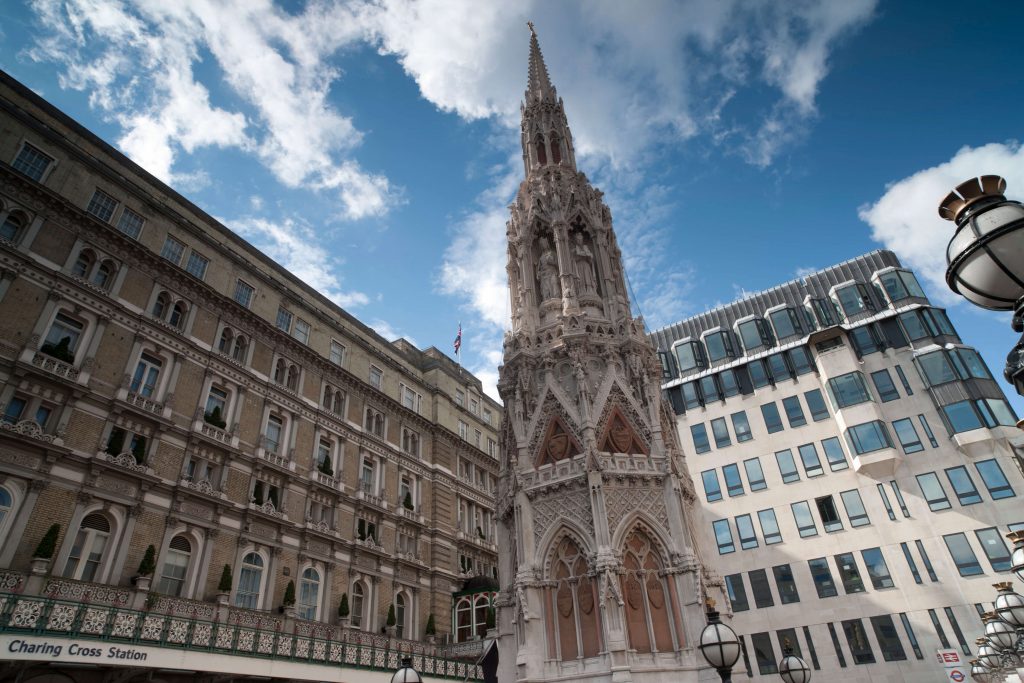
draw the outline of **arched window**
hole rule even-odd
[[[635,530],[626,538],[623,563],[625,570],[622,580],[628,636],[630,648],[640,652],[668,652],[674,649],[669,613],[671,602],[667,585],[660,573],[662,566],[656,549],[648,535],[640,530]]]
[[[12,512],[13,504],[13,497],[11,493],[7,488],[0,486],[0,532],[4,531],[5,527],[5,522]]]
[[[538,134],[535,140],[535,145],[538,163],[540,165],[545,165],[547,162],[547,156],[544,138],[542,135]]]
[[[587,574],[589,570],[588,562],[580,548],[571,538],[562,538],[555,549],[550,571],[555,586],[547,588],[550,602],[554,609],[555,642],[549,644],[549,650],[553,658],[569,661],[577,659],[580,654],[585,657],[596,656],[601,648],[597,603],[593,581]]]
[[[406,631],[406,600],[404,592],[400,592],[396,595],[395,602],[396,636],[403,639]]]
[[[218,349],[222,354],[230,355],[232,350],[232,342],[234,338],[234,334],[231,328],[225,327],[220,338]]]
[[[161,577],[156,589],[158,593],[174,596],[181,596],[184,585],[192,551],[191,544],[186,536],[179,534],[172,539],[169,545],[161,572]]]
[[[364,615],[365,589],[362,581],[357,581],[353,584],[352,591],[352,600],[350,616],[350,621],[352,628],[363,628]]]
[[[187,311],[187,307],[183,302],[179,301],[174,304],[168,319],[169,324],[176,328],[180,329],[184,323],[185,318]]]
[[[319,605],[320,585],[320,574],[314,568],[306,568],[303,573],[300,580],[299,588],[298,607],[297,611],[299,618],[310,620],[316,620]]]
[[[472,612],[473,608],[472,601],[468,598],[461,598],[456,606],[455,617],[456,638],[457,642],[465,642],[471,640],[473,636]]]
[[[89,249],[82,249],[72,267],[71,271],[74,276],[82,278],[86,278],[91,270],[95,260],[94,254]]]
[[[552,163],[556,165],[560,163],[562,157],[561,154],[561,144],[560,139],[557,133],[552,133],[550,137],[550,143]]]
[[[285,384],[287,373],[287,366],[284,359],[278,359],[275,365],[274,381],[279,384]]]
[[[109,520],[102,514],[94,512],[86,515],[80,524],[63,572],[63,577],[87,581],[96,580],[98,571],[104,559],[111,530]]]
[[[167,313],[171,305],[170,295],[166,292],[161,292],[157,297],[154,303],[152,311],[152,315],[156,318],[163,320]]]
[[[162,360],[158,357],[150,353],[142,352],[130,385],[130,392],[149,398],[153,396],[157,387],[157,383],[162,366]]]
[[[112,261],[106,260],[96,270],[92,277],[92,283],[102,289],[107,290],[112,283],[114,273],[116,268]]]
[[[27,223],[26,217],[19,212],[11,212],[4,220],[0,228],[0,238],[13,242],[16,241],[19,235]]]
[[[324,408],[328,410],[332,410],[333,404],[333,388],[329,385],[325,384],[324,387],[323,404]]]
[[[344,414],[345,402],[345,396],[343,392],[339,390],[335,391],[335,392],[332,410],[335,413],[340,415]]]
[[[235,599],[235,605],[243,608],[256,609],[259,603],[264,563],[263,557],[254,552],[250,552],[244,556],[239,577],[239,584]]]
[[[474,631],[476,636],[481,638],[486,635],[487,627],[487,614],[490,607],[490,603],[487,595],[481,595],[476,598],[474,608]]]
[[[293,364],[288,366],[287,383],[287,387],[296,392],[298,388],[299,372],[298,367]]]
[[[245,361],[248,345],[246,337],[242,335],[238,335],[235,339],[234,343],[234,347],[231,355],[233,359],[240,363],[244,363]]]

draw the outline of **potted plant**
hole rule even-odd
[[[48,529],[39,542],[36,548],[31,561],[31,570],[33,574],[41,575],[46,574],[51,560],[55,551],[57,541],[60,531],[60,524],[53,524]]]
[[[215,406],[211,411],[204,414],[204,421],[209,424],[220,429],[224,429],[226,426],[226,422],[223,418],[222,411],[220,406]]]
[[[324,458],[318,466],[318,470],[326,476],[333,477],[333,469],[330,462],[330,458]]]
[[[225,564],[217,587],[217,603],[221,605],[227,605],[232,586],[232,570],[230,564]]]
[[[151,579],[156,567],[155,564],[155,547],[151,543],[147,548],[137,570],[137,575],[133,580],[137,588],[142,591],[149,591],[151,584]]]
[[[50,342],[44,343],[40,350],[44,354],[48,355],[59,360],[70,364],[74,362],[74,355],[70,350],[70,346],[71,338],[67,336],[61,339],[56,345]]]
[[[436,630],[435,621],[433,613],[429,613],[425,629],[425,637],[427,642],[433,646],[436,642]]]
[[[386,623],[386,632],[389,637],[395,637],[396,631],[396,618],[394,604],[392,603],[389,607]]]
[[[343,593],[338,608],[338,624],[342,627],[347,627],[349,623],[349,613],[350,615],[349,603],[347,593]]]
[[[495,630],[496,626],[496,609],[492,606],[487,608],[485,625],[488,632]],[[488,633],[488,637],[493,637],[493,634]]]
[[[414,507],[411,495],[411,493],[407,491],[403,500],[403,506],[406,510],[413,511]]]
[[[131,448],[131,452],[137,464],[142,465],[144,462],[146,455],[146,441],[145,437],[139,436],[134,439]]]
[[[111,431],[105,451],[109,454],[115,456],[120,455],[124,448],[125,434],[124,430],[116,428]]]
[[[295,618],[295,586],[294,581],[289,581],[286,587],[282,601],[282,606],[281,611],[289,618]]]

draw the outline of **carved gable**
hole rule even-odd
[[[632,426],[618,406],[613,406],[610,411],[599,441],[599,450],[612,453],[638,454],[649,455],[648,450],[643,443]]]
[[[537,467],[570,458],[581,453],[582,449],[570,430],[559,415],[554,415],[550,422],[535,461]]]

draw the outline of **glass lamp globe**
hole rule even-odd
[[[988,640],[990,645],[1000,651],[1011,650],[1014,648],[1016,641],[1016,630],[1011,626],[997,617],[995,614],[991,616],[994,617],[986,621],[984,632],[985,636]]]
[[[1007,538],[1011,540],[1015,545],[1011,555],[1011,572],[1012,570],[1020,581],[1024,582],[1024,532],[1019,531],[1007,534]]]
[[[994,310],[1012,310],[1024,294],[1024,205],[1005,199],[1006,181],[998,176],[989,175],[968,180],[959,185],[942,200],[939,209],[940,216],[956,223],[957,228],[947,247],[947,283],[951,289],[978,306]]]
[[[999,592],[994,604],[996,614],[1005,622],[1011,626],[1017,628],[1024,628],[1024,597],[1012,590],[1012,584],[1008,582],[995,584],[995,586]]]
[[[392,676],[391,683],[422,683],[422,679],[419,673],[412,667],[412,657],[404,657],[402,660],[402,667],[397,670]]]
[[[811,679],[811,670],[805,660],[787,651],[778,666],[780,677],[787,683],[808,683]]]
[[[970,672],[972,679],[981,683],[988,683],[992,677],[989,669],[977,660],[972,660]]]
[[[980,662],[990,668],[998,668],[1000,665],[1000,653],[990,644],[987,643],[979,646],[977,655]]]
[[[709,599],[708,623],[702,631],[699,640],[698,647],[706,661],[714,668],[718,670],[730,670],[740,657],[740,643],[734,630],[729,626],[720,622],[718,612],[713,609],[713,603]]]

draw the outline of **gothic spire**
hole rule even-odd
[[[537,35],[532,22],[527,22],[531,32],[529,63],[528,84],[525,99],[528,104],[538,101],[548,101],[552,103],[557,102],[557,94],[550,81],[548,73],[539,45]]]

